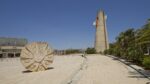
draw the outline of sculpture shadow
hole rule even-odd
[[[26,71],[22,71],[22,73],[31,73],[33,71],[27,70]]]
[[[23,71],[21,72],[23,73],[31,73],[33,71],[27,70]],[[54,69],[54,67],[48,67],[45,71],[49,70]]]
[[[48,67],[46,70],[54,69],[54,67]]]

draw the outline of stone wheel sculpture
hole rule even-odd
[[[22,49],[20,59],[22,63],[25,67],[27,69],[34,72],[39,71],[43,71],[47,69],[48,69],[50,63],[51,64],[53,61],[53,52],[52,48],[49,47],[47,43],[43,42],[33,42],[35,43],[28,44]]]

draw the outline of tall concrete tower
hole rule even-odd
[[[95,24],[96,28],[95,44],[95,48],[97,53],[102,52],[106,49],[109,49],[109,46],[107,33],[106,22],[106,18],[107,18],[103,10],[100,10],[97,15]]]

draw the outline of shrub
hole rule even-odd
[[[150,69],[150,56],[145,57],[143,60],[143,64],[142,62],[143,66],[147,69]]]
[[[109,53],[107,52],[110,50],[107,49],[103,51],[105,52],[104,53],[105,55]]]
[[[81,53],[81,51],[77,49],[68,49],[64,52],[67,54],[70,54]]]
[[[110,48],[110,49],[103,50],[105,51],[103,52],[106,56],[106,54],[111,55],[113,54],[113,49]]]
[[[97,51],[93,48],[87,48],[85,52],[88,54],[95,54],[96,52]]]
[[[139,47],[130,47],[127,49],[128,55],[127,56],[127,60],[129,60],[137,64],[140,64],[141,66],[143,58],[144,57],[142,52]]]

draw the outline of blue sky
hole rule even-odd
[[[150,4],[149,6],[150,0],[0,0],[0,36],[3,37],[11,37],[26,38],[30,41],[28,42],[39,41],[45,41],[49,43],[53,48],[57,49],[78,48],[82,48],[93,47],[94,45],[95,32],[95,28],[92,24],[96,17],[98,10],[103,9],[107,15],[107,27],[109,39],[110,42],[114,42],[116,37],[120,32],[125,30],[129,28],[139,28],[144,24],[145,24],[147,19],[150,18]]]

